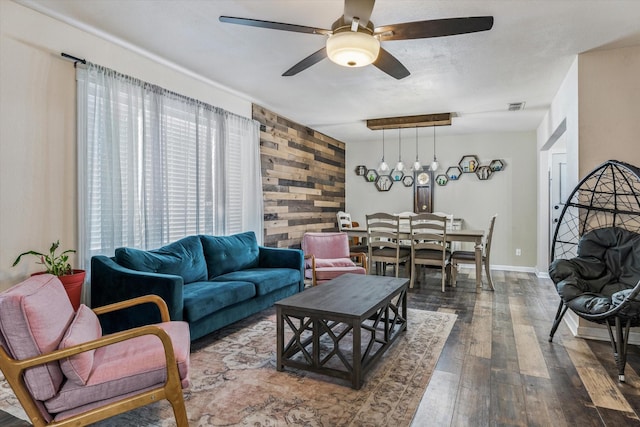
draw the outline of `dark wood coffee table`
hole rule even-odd
[[[349,380],[353,388],[357,389],[361,387],[364,375],[393,343],[398,336],[407,326],[407,291],[409,280],[405,278],[352,274],[345,274],[335,279],[292,296],[275,303],[277,314],[277,370],[282,371],[285,366],[306,370]],[[285,334],[289,338],[285,344]]]

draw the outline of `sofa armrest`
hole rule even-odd
[[[159,295],[166,303],[171,320],[183,320],[183,280],[181,276],[142,272],[126,268],[118,264],[111,258],[99,255],[92,257],[91,265],[91,307],[95,308],[151,294]],[[101,323],[106,334],[147,324],[158,323],[161,319],[158,308],[155,304],[144,304],[144,305],[128,308],[117,313],[107,313],[100,316]]]
[[[304,254],[302,250],[285,248],[275,248],[259,246],[259,267],[264,268],[288,268],[298,270],[300,273],[300,291],[304,290]]]
[[[148,303],[154,303],[158,308],[160,313],[161,321],[165,323],[170,321],[170,317],[166,303],[163,299],[156,295],[152,294],[135,298],[107,305],[98,307],[93,310],[96,315],[98,315],[124,309],[133,306]]]

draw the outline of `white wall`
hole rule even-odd
[[[492,265],[526,269],[533,269],[536,262],[536,225],[537,184],[536,139],[535,132],[463,135],[437,136],[437,156],[440,163],[439,173],[443,173],[449,166],[457,165],[464,155],[476,154],[482,165],[488,165],[494,159],[503,159],[507,167],[485,181],[479,181],[475,175],[465,173],[458,181],[450,182],[445,186],[434,186],[434,211],[452,212],[456,217],[464,218],[464,228],[487,229],[490,217],[497,212],[491,258]],[[354,172],[356,166],[362,164],[375,169],[380,161],[382,151],[381,132],[373,133],[379,139],[366,143],[352,143],[347,145],[346,162],[346,207],[354,220],[364,223],[366,214],[379,211],[392,212],[413,211],[413,189],[396,182],[389,192],[381,192]],[[433,156],[433,142],[431,130],[427,129],[419,132],[419,155],[422,163],[429,163]],[[387,131],[385,138],[386,161],[393,167],[398,157],[398,142],[397,131]],[[415,130],[403,131],[403,161],[410,165],[415,158]],[[515,256],[515,248],[521,248],[522,256]]]
[[[578,150],[579,132],[578,109],[578,62],[577,58],[572,64],[555,97],[548,112],[539,126],[536,133],[538,154],[538,196],[539,203],[537,209],[537,255],[536,270],[542,276],[548,276],[549,254],[549,216],[549,180],[550,158],[549,153],[555,149],[550,144],[550,140],[563,121],[565,121],[566,129],[563,135],[557,140],[562,140],[567,154],[567,177],[566,189],[569,194],[579,181],[578,172]]]
[[[0,241],[0,291],[14,284],[31,272],[40,270],[32,258],[15,267],[10,266],[18,254],[27,250],[47,251],[52,241],[59,239],[65,249],[77,247],[75,119],[75,75],[73,63],[61,58],[60,53],[64,52],[198,99],[247,117],[251,117],[251,102],[221,89],[210,82],[199,80],[176,69],[161,64],[125,48],[99,38],[10,1],[2,0],[0,6]]]

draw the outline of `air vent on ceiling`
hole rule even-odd
[[[508,106],[508,111],[519,111],[524,109],[525,103],[526,102],[519,102],[515,103],[510,103]]]

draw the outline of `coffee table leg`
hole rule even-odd
[[[284,349],[284,324],[282,310],[280,307],[277,307],[277,312],[276,316],[277,320],[277,361],[276,365],[277,371],[283,371],[284,367],[282,361]]]
[[[405,319],[404,330],[408,330],[408,320],[407,299],[407,293],[406,288],[403,292],[402,299],[402,310],[403,318]]]
[[[362,375],[361,345],[361,325],[359,321],[354,321],[352,325],[353,341],[353,360],[352,383],[352,387],[357,390],[361,389]]]

